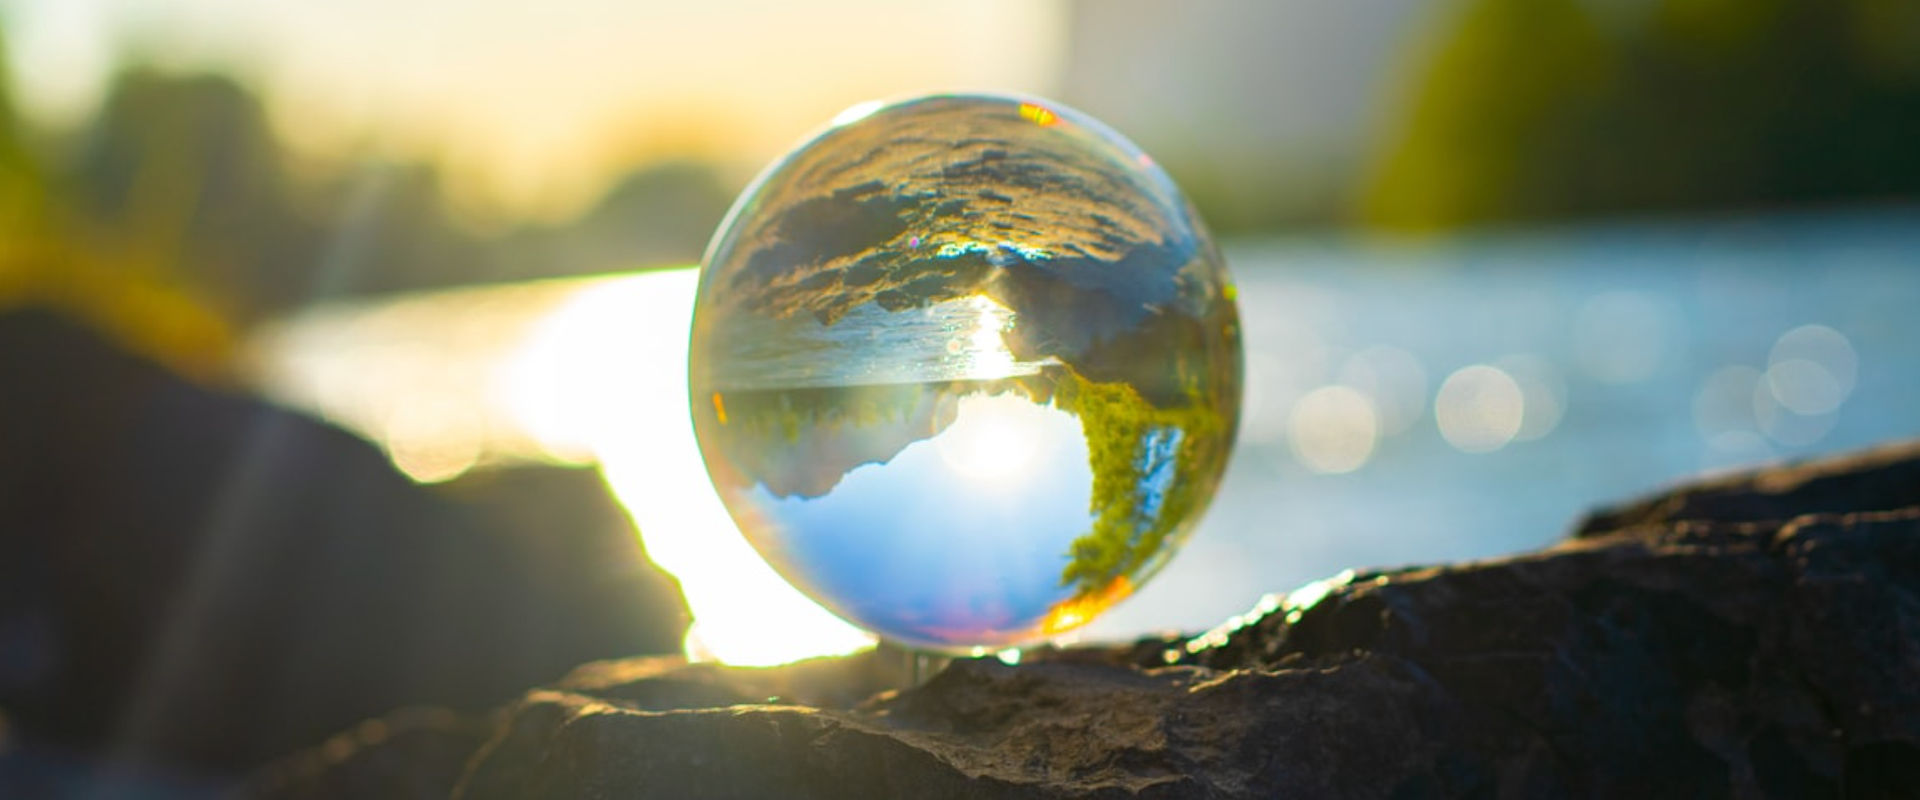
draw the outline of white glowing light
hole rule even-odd
[[[696,622],[688,640],[689,655],[744,665],[776,664],[814,656],[845,653],[871,645],[872,639],[813,603],[778,576],[741,536],[703,472],[688,410],[686,352],[697,273],[690,269],[641,274],[590,286],[546,318],[510,370],[506,394],[522,399],[515,409],[532,414],[520,423],[558,438],[557,447],[587,442],[602,467],[606,480],[636,522],[652,560],[678,578]],[[532,387],[515,384],[515,380],[539,382]]]
[[[1769,390],[1779,405],[1796,414],[1807,416],[1825,415],[1836,411],[1852,391],[1857,375],[1858,357],[1847,337],[1823,325],[1804,325],[1789,331],[1779,338],[1770,351],[1765,377]]]
[[[829,126],[836,127],[847,125],[866,118],[876,112],[886,104],[880,100],[868,100],[853,105],[836,114],[830,121]]]
[[[960,400],[960,410],[954,423],[934,438],[933,442],[942,461],[961,476],[983,485],[1007,485],[1030,477],[1040,452],[1040,443],[1058,438],[1049,428],[1066,424],[1066,436],[1081,436],[1080,428],[1069,415],[1036,405],[1021,397],[1009,395],[967,397]]]
[[[1567,401],[1567,387],[1559,372],[1549,360],[1534,354],[1515,354],[1498,359],[1493,365],[1512,378],[1521,391],[1524,408],[1520,427],[1514,437],[1515,441],[1534,441],[1545,437],[1556,428],[1564,414]]]
[[[471,409],[453,404],[436,406],[415,404],[394,407],[385,421],[382,441],[393,464],[416,482],[432,483],[450,480],[463,474],[478,463],[482,454],[481,441],[470,432],[481,424]]]
[[[1768,362],[1770,366],[1792,360],[1805,360],[1821,366],[1837,382],[1839,390],[1843,395],[1851,392],[1855,385],[1859,361],[1851,342],[1844,334],[1824,325],[1811,324],[1797,327],[1781,335],[1770,351]]]
[[[1770,393],[1783,406],[1796,414],[1811,416],[1831,413],[1839,407],[1847,394],[1840,381],[1825,366],[1807,359],[1793,358],[1776,362],[1770,365],[1764,376]]]
[[[323,307],[256,333],[244,365],[268,396],[281,403],[307,410],[380,444],[400,470],[420,483],[454,479],[476,465],[516,460],[557,460],[581,463],[585,458],[556,458],[511,421],[491,386],[503,356],[525,337],[530,323],[584,285],[579,281],[555,281],[503,288],[462,289],[393,298],[354,306]]]
[[[1525,399],[1520,386],[1505,372],[1490,365],[1473,365],[1456,371],[1445,380],[1436,395],[1435,414],[1439,429],[1445,439],[1456,448],[1467,453],[1491,452],[1506,446],[1519,432],[1525,411]]]
[[[1786,406],[1778,399],[1772,382],[1764,375],[1757,383],[1751,396],[1753,414],[1757,427],[1772,441],[1785,446],[1804,446],[1816,443],[1830,432],[1836,421],[1836,415],[1831,413],[1807,415],[1798,413]]]
[[[316,412],[382,445],[399,469],[420,482],[452,479],[478,463],[519,460],[598,462],[611,489],[636,523],[652,559],[678,578],[696,621],[686,643],[690,655],[744,665],[762,665],[848,652],[871,645],[872,639],[810,601],[780,578],[740,535],[708,480],[695,442],[688,408],[686,351],[698,271],[686,268],[619,277],[553,281],[516,286],[463,289],[314,311],[260,334],[249,368],[275,399]],[[1008,312],[990,304],[981,315],[1001,314],[987,324],[1003,330]]]
[[[966,336],[967,344],[958,348],[967,353],[971,374],[987,377],[1001,377],[1015,373],[1017,359],[1004,342],[1003,333],[1009,326],[1014,313],[983,295],[969,299],[975,310],[974,328]]]
[[[1333,474],[1352,472],[1365,464],[1372,454],[1379,435],[1379,428],[1372,401],[1363,393],[1351,387],[1335,385],[1318,388],[1295,403],[1290,419],[1288,440],[1299,462],[1315,472]]]

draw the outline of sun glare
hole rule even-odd
[[[956,421],[933,440],[943,463],[961,476],[975,483],[989,486],[1006,485],[1030,477],[1036,464],[1040,443],[1048,440],[1047,426],[1057,418],[1065,418],[1064,413],[1036,405],[1024,398],[1013,395],[973,396],[962,399]]]
[[[478,465],[533,460],[598,465],[611,490],[630,514],[653,561],[678,578],[695,619],[686,644],[688,656],[742,665],[767,665],[864,649],[874,640],[791,588],[745,541],[707,478],[690,421],[686,358],[698,270],[684,268],[616,277],[544,282],[514,287],[468,289],[316,310],[278,326],[255,342],[256,378],[278,399],[354,429],[384,447],[397,466],[421,482],[449,480]],[[1072,415],[1012,393],[963,397],[954,423],[931,442],[952,479],[997,492],[1073,466],[1059,462],[1057,453],[1084,452],[1079,422]],[[948,343],[959,371],[970,378],[988,380],[1035,372],[1008,349],[1003,335],[1019,323],[1011,311],[985,297],[974,297]],[[729,413],[724,397],[701,397],[723,421]]]
[[[966,353],[969,361],[969,373],[982,378],[1009,377],[1018,371],[1017,359],[1005,344],[1003,335],[1014,323],[1014,313],[985,296],[975,296],[967,301],[975,308],[975,318],[972,330],[964,335],[964,343],[956,339],[956,345]]]
[[[599,465],[611,489],[633,520],[653,561],[678,578],[696,621],[685,646],[690,657],[744,665],[767,665],[858,650],[873,640],[810,601],[785,582],[754,552],[737,530],[703,471],[688,408],[686,351],[698,271],[682,269],[610,278],[553,281],[510,287],[465,289],[313,311],[262,332],[252,344],[248,369],[274,400],[305,409],[378,442],[399,469],[420,483],[450,480],[481,464],[535,461]]]
[[[702,470],[688,410],[686,351],[696,271],[676,270],[634,276],[592,285],[545,318],[507,369],[503,391],[520,401],[512,405],[533,435],[562,450],[585,444],[597,459],[610,486],[635,521],[652,559],[678,578],[696,621],[687,641],[688,656],[742,665],[771,665],[814,656],[848,653],[870,645],[872,639],[813,603],[779,577],[742,538]]]

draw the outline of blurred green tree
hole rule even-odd
[[[42,205],[38,171],[26,147],[23,126],[12,100],[12,80],[4,37],[0,35],[0,258],[7,258],[7,251],[18,248],[41,212]]]
[[[228,325],[195,297],[162,276],[163,270],[128,268],[128,252],[89,241],[83,233],[85,216],[67,204],[67,197],[43,153],[46,135],[33,129],[11,102],[11,82],[5,70],[4,48],[0,46],[0,310],[23,305],[50,307],[87,321],[133,351],[144,353],[189,374],[213,376],[225,365],[231,345]]]
[[[1403,128],[1386,142],[1361,194],[1360,218],[1376,225],[1416,229],[1587,216],[1769,207],[1920,197],[1920,2],[1904,0],[1469,0],[1454,27],[1444,34],[1416,79]]]
[[[118,263],[126,270],[145,270],[185,280],[222,307],[244,316],[258,308],[285,304],[320,237],[317,227],[296,213],[285,161],[258,99],[232,79],[213,75],[178,76],[136,67],[117,76],[101,107],[58,168],[62,194],[76,218],[76,236],[121,254]]]
[[[125,275],[180,284],[240,324],[328,298],[598,272],[695,261],[732,195],[710,166],[691,162],[645,165],[628,175],[583,217],[556,224],[516,223],[485,230],[462,221],[437,165],[350,154],[295,170],[257,93],[228,75],[172,73],[136,66],[115,76],[99,112],[58,151],[51,178],[72,223],[68,237],[111,255],[103,262]]]
[[[709,165],[685,162],[641,166],[580,218],[555,224],[507,223],[493,229],[475,229],[456,214],[438,166],[347,152],[299,164],[283,145],[257,92],[229,75],[175,73],[137,64],[114,75],[97,112],[72,131],[38,129],[15,108],[0,35],[0,309],[24,303],[59,308],[88,321],[126,346],[192,374],[213,378],[228,369],[235,328],[321,300],[346,296],[559,276],[692,262],[725,209],[732,193]]]

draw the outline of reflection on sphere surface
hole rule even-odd
[[[696,430],[712,480],[745,536],[788,581],[853,623],[908,645],[952,652],[1014,645],[1073,629],[1132,592],[1176,551],[1210,500],[1226,462],[1239,414],[1241,358],[1233,288],[1214,244],[1181,195],[1152,160],[1100,123],[1054,103],[1000,96],[931,96],[853,112],[767,170],[738,202],[708,252],[695,311],[690,381]]]

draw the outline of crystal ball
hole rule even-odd
[[[1099,121],[1053,102],[997,95],[938,95],[854,108],[768,168],[739,198],[707,250],[694,312],[689,379],[695,430],[710,477],[741,532],[781,575],[820,604],[853,624],[909,647],[956,654],[1027,644],[1080,626],[1143,585],[1187,538],[1215,491],[1228,459],[1239,415],[1243,371],[1234,288],[1218,250],[1188,202],[1151,158]]]

